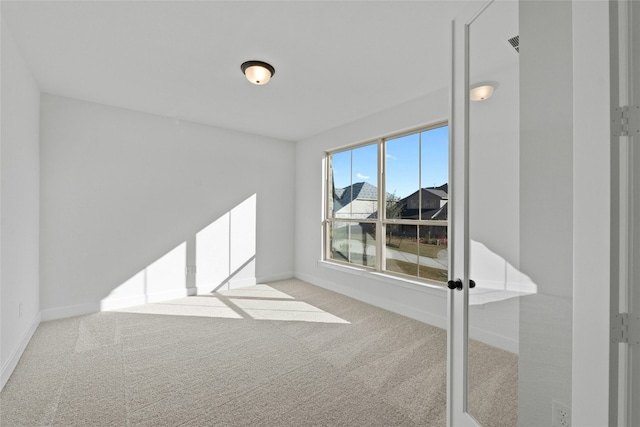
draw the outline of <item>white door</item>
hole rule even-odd
[[[457,427],[474,426],[516,426],[518,413],[518,345],[520,298],[536,289],[519,270],[519,97],[518,2],[488,2],[470,21],[453,23],[452,154],[452,238],[453,242],[449,304],[449,346],[448,425]]]

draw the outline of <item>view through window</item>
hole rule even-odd
[[[328,173],[325,259],[333,261],[440,282],[446,282],[448,273],[448,196],[449,152],[448,126],[444,123],[409,133],[390,137],[333,152],[327,154]]]

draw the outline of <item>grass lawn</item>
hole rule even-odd
[[[414,276],[416,275],[417,264],[393,259],[387,259],[387,270]],[[421,265],[419,268],[419,277],[430,279],[442,282],[446,282],[448,278],[447,270],[443,270]]]
[[[387,247],[389,247],[404,252],[427,257],[432,258],[437,258],[437,254],[442,250],[447,250],[447,246],[443,245],[424,244],[418,243],[414,240],[395,238],[387,239]]]
[[[392,272],[400,273],[416,277],[418,265],[414,263],[393,259],[386,259],[387,264],[386,269]],[[441,282],[446,282],[448,278],[447,275],[449,273],[445,270],[435,268],[421,265],[419,269],[418,277],[429,279]],[[356,265],[364,265],[375,266],[375,256],[369,256],[365,262],[360,255],[352,258],[352,263]],[[333,259],[341,261],[348,262],[346,255],[338,251],[334,251],[332,257]],[[440,250],[444,248],[447,248],[443,246],[434,246]],[[420,245],[423,246],[433,246],[435,245]]]

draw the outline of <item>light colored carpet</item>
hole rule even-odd
[[[133,308],[41,323],[0,397],[0,426],[374,426],[444,426],[446,398],[446,335],[445,331],[296,280],[286,281]],[[477,360],[501,359],[501,366],[474,373],[477,383],[489,384],[494,394],[514,393],[517,357],[486,347],[477,347]],[[512,407],[496,421],[488,417],[486,426],[511,426],[518,407]],[[487,406],[489,417],[496,409]]]

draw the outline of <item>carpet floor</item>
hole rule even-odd
[[[444,426],[446,405],[446,331],[293,279],[263,285],[41,323],[0,396],[0,426],[332,426]],[[486,368],[475,370],[473,383],[483,385],[468,398],[485,426],[515,426],[518,402],[505,404],[489,397],[517,395],[517,356],[476,342],[472,347],[474,361],[485,361]]]

